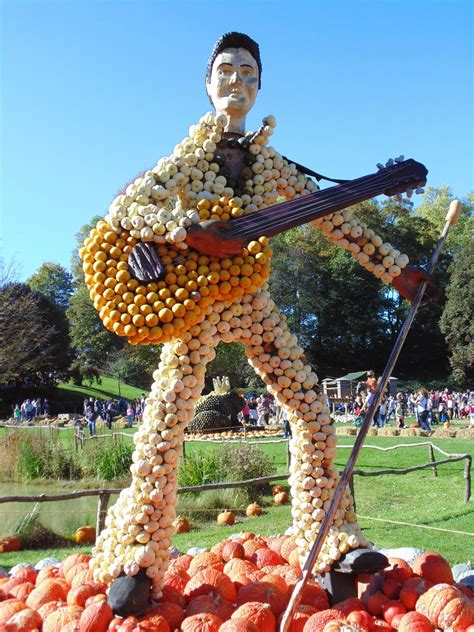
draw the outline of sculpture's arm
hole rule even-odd
[[[403,254],[389,243],[384,241],[375,231],[371,229],[350,210],[343,210],[314,221],[313,224],[318,227],[326,238],[351,253],[354,258],[367,270],[379,278],[385,283],[390,284],[405,298],[412,301],[422,280],[429,283],[428,294],[436,294],[431,276],[423,270],[411,266],[407,255]],[[280,193],[287,199],[308,194],[318,189],[318,185],[304,174],[299,172],[295,166],[286,161],[285,168],[290,174],[287,180],[287,186],[281,188]]]

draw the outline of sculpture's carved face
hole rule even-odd
[[[258,69],[257,62],[247,50],[242,48],[229,48],[220,53],[216,58],[213,64],[210,81],[206,85],[208,93],[217,112],[226,114],[232,118],[238,118],[245,117],[252,107],[256,99],[258,88]]]

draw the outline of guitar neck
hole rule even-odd
[[[375,197],[383,193],[390,195],[400,190],[400,179],[398,172],[414,165],[417,169],[421,168],[427,173],[426,167],[412,160],[408,160],[388,170],[362,177],[301,197],[268,207],[253,214],[230,220],[233,227],[231,232],[237,236],[242,236],[250,240],[255,239],[262,235],[272,237],[287,230]],[[401,190],[406,190],[409,186],[401,186]],[[391,187],[398,187],[392,192]]]

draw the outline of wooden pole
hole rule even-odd
[[[472,458],[470,455],[466,455],[466,462],[464,470],[464,477],[466,482],[465,485],[465,491],[464,502],[469,502],[471,495],[471,478]]]
[[[354,507],[354,512],[356,512],[356,500],[355,496],[354,479],[353,475],[352,475],[349,480],[349,487],[351,495],[352,495]]]
[[[434,463],[436,463],[434,455],[433,445],[431,443],[428,445],[429,459]],[[437,477],[437,469],[435,464],[432,469],[434,478],[435,477]]]
[[[102,490],[99,494],[98,508],[97,512],[96,527],[96,533],[97,535],[101,532],[105,525],[105,519],[108,505],[110,497],[110,493]]]
[[[310,578],[313,567],[319,555],[330,528],[346,487],[351,476],[359,453],[369,429],[371,422],[380,403],[387,384],[414,319],[428,285],[428,281],[421,281],[408,313],[396,341],[379,382],[377,389],[369,406],[348,460],[335,489],[334,494],[318,533],[303,567],[301,576],[295,586],[281,621],[279,632],[288,632],[294,615],[301,600],[304,589]],[[446,239],[450,226],[456,223],[462,208],[459,200],[452,200],[445,221],[443,231],[431,258],[428,270],[429,274],[433,273],[436,267],[442,247]]]

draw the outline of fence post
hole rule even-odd
[[[466,462],[464,470],[464,477],[466,482],[465,485],[465,491],[464,502],[469,502],[471,495],[471,476],[472,458],[470,455],[466,455]]]
[[[435,463],[435,460],[433,446],[430,442],[428,446],[429,457],[430,461],[434,463]],[[434,478],[435,477],[437,477],[437,469],[435,464],[432,468]]]
[[[186,459],[186,450],[185,446],[186,442],[187,441],[183,440],[182,445],[182,453],[183,463]]]
[[[287,467],[289,468],[291,463],[291,459],[290,444],[291,438],[288,438],[287,441]]]
[[[110,494],[106,492],[100,492],[99,497],[97,514],[96,525],[96,533],[97,535],[101,532],[105,525],[105,519],[108,505],[110,497]]]

